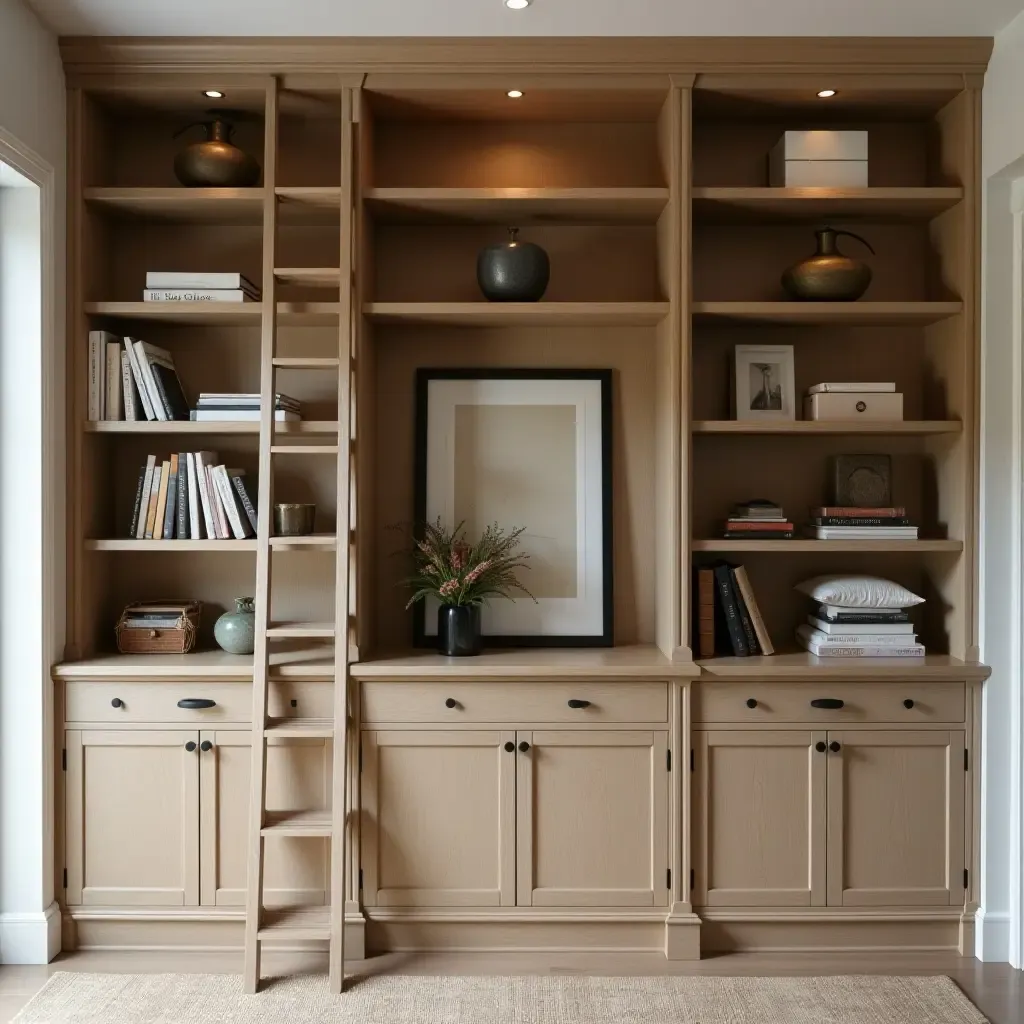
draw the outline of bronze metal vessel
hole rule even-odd
[[[844,255],[837,250],[837,237],[843,234],[861,241],[873,255],[875,249],[863,238],[853,232],[826,227],[816,231],[817,251],[811,256],[787,269],[782,276],[782,286],[792,298],[807,301],[852,301],[858,299],[865,293],[872,279],[872,269],[862,261]]]

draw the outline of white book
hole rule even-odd
[[[156,419],[156,414],[151,401],[135,347],[135,340],[126,336],[123,340],[132,370],[132,374],[142,407],[145,419],[151,421]]]
[[[830,382],[817,384],[808,388],[807,394],[840,393],[893,393],[897,390],[894,382]]]
[[[819,657],[852,658],[870,658],[874,657],[897,658],[912,658],[923,657],[926,652],[923,645],[917,644],[906,647],[850,646],[822,646],[800,641],[803,646],[811,653]]]
[[[121,373],[122,399],[125,420],[133,422],[145,417],[140,408],[131,365],[127,351],[120,351]]]
[[[140,512],[136,532],[136,539],[144,539],[150,499],[152,491],[152,482],[155,469],[156,455],[149,455],[147,458],[145,474],[140,505]]]
[[[152,289],[148,288],[144,290],[143,300],[147,302],[180,302],[203,303],[239,303],[259,300],[249,294],[237,289]]]
[[[172,417],[172,411],[166,408],[160,393],[152,368],[152,364],[158,364],[174,371],[173,359],[168,351],[145,341],[138,341],[134,343],[137,358],[156,418],[161,421],[169,421]]]
[[[841,624],[827,621],[812,615],[808,617],[808,623],[821,633],[845,639],[849,639],[869,633],[875,636],[885,635],[900,636],[912,636],[916,633],[913,622],[896,622],[853,624]]]
[[[231,531],[220,494],[214,479],[214,469],[213,465],[206,465],[207,484],[214,516],[215,526],[218,539],[231,540]]]
[[[199,492],[195,453],[189,452],[186,456],[188,499],[190,523],[190,539],[202,539],[204,535],[203,523],[204,519]]]
[[[197,409],[190,412],[190,420],[194,422],[257,422],[261,419],[259,411],[245,410],[208,410]],[[293,412],[279,409],[275,411],[274,420],[278,422],[292,422],[301,421],[301,416]]]
[[[206,538],[215,539],[219,536],[215,522],[213,505],[211,501],[206,470],[207,465],[217,461],[216,453],[205,451],[195,453],[195,466],[200,502],[202,510]]]
[[[821,527],[813,526],[806,529],[807,535],[812,538],[823,540],[879,540],[900,539],[905,540],[918,538],[918,527],[914,526],[894,527]]]
[[[240,540],[251,536],[252,532],[248,519],[243,510],[239,508],[236,492],[230,478],[230,474],[226,466],[220,465],[213,468],[213,477],[227,517],[228,523],[235,538]],[[236,469],[230,473],[238,473]]]
[[[122,350],[120,341],[108,341],[105,345],[105,362],[106,376],[104,420],[119,421],[124,418],[122,373],[121,360]]]
[[[260,289],[241,273],[235,272],[174,272],[148,271],[146,275],[146,288],[150,289],[247,290],[257,294]]]
[[[916,633],[898,634],[876,633],[872,632],[873,627],[865,627],[861,633],[855,634],[834,635],[823,632],[810,625],[800,625],[799,629],[808,641],[824,646],[852,646],[856,645],[873,646],[906,646],[914,644],[916,640]]]

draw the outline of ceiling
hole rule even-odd
[[[994,35],[1024,8],[1024,0],[736,0],[536,0],[524,11],[510,11],[498,0],[184,0],[29,0],[30,5],[60,35],[221,36],[656,36],[676,35],[753,36]]]

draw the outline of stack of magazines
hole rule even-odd
[[[207,422],[224,421],[259,421],[260,415],[261,397],[259,393],[201,393],[195,409],[190,414],[191,421]],[[275,396],[274,420],[278,422],[292,422],[301,420],[301,404],[292,397],[280,393]]]

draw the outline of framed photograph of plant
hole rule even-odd
[[[460,525],[471,542],[491,526],[506,536],[516,531],[524,562],[515,579],[528,593],[511,591],[507,599],[496,597],[481,606],[482,643],[492,647],[537,646],[611,646],[613,642],[612,564],[612,370],[489,369],[423,369],[417,370],[416,409],[415,520],[450,531]],[[431,595],[415,604],[414,637],[417,646],[433,646],[437,639],[439,599]]]

